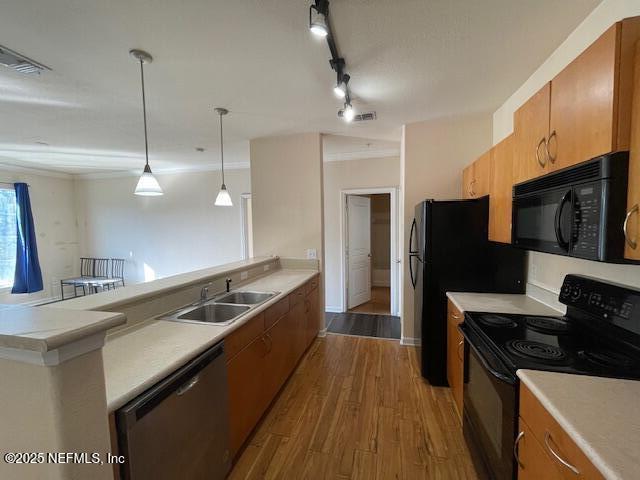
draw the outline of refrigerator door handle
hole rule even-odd
[[[413,244],[413,236],[415,231],[416,233],[417,226],[415,218],[414,217],[412,224],[410,232],[409,247],[409,254],[410,256],[419,254],[419,252],[415,250],[412,250]]]

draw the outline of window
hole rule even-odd
[[[16,195],[13,189],[0,188],[0,288],[7,288],[13,285],[15,270],[17,243],[16,212]]]

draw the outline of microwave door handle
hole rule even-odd
[[[569,251],[569,242],[564,239],[562,232],[561,217],[564,206],[567,202],[571,200],[572,190],[568,190],[563,196],[558,205],[555,213],[554,228],[557,242],[560,247],[567,252]]]

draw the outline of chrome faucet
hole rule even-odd
[[[201,289],[200,298],[202,302],[206,301],[208,297],[209,289],[209,288],[211,285],[211,283],[208,283]]]
[[[231,278],[227,278],[225,281],[226,283],[226,291],[227,293],[230,292],[230,285],[232,281],[232,279]]]

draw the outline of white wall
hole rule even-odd
[[[438,199],[461,198],[462,169],[489,148],[491,141],[491,116],[488,112],[455,117],[448,117],[409,124],[403,126],[401,162],[401,174],[403,198],[400,205],[403,211],[403,262],[402,332],[403,342],[412,342],[419,333],[414,331],[414,293],[411,283],[407,255],[410,230],[416,204],[427,198]]]
[[[33,170],[0,166],[0,182],[24,182],[30,185],[29,191],[37,239],[38,254],[43,278],[43,291],[30,294],[12,294],[8,291],[0,291],[0,303],[22,303],[40,301],[59,295],[59,280],[73,275],[78,264],[78,240],[76,223],[73,180],[71,176],[50,174]]]
[[[79,234],[82,255],[126,259],[125,275],[128,282],[139,282],[234,261],[242,259],[240,194],[251,191],[250,174],[249,169],[225,171],[225,181],[233,201],[233,207],[215,207],[214,202],[221,183],[221,172],[215,171],[156,175],[165,193],[160,197],[141,197],[133,194],[138,177],[134,176],[115,178],[80,180],[76,181]]]
[[[605,0],[581,23],[555,51],[531,76],[493,115],[493,143],[497,143],[513,131],[513,114],[516,109],[556,75],[613,24],[624,18],[640,15],[640,0]],[[581,273],[640,287],[640,266],[626,266],[605,264],[534,252],[529,252],[529,282],[557,293],[564,277],[568,273]]]
[[[395,157],[324,162],[324,212],[325,234],[325,274],[326,306],[327,310],[340,311],[342,293],[341,273],[341,255],[340,251],[341,239],[341,191],[351,189],[386,187],[398,187],[400,183],[400,159]]]

